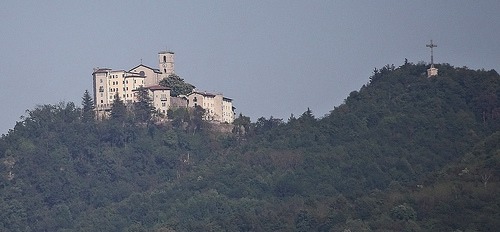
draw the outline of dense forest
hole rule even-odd
[[[427,65],[406,62],[400,66],[388,65],[374,71],[367,84],[349,94],[343,103],[321,118],[317,118],[310,109],[297,116],[291,115],[288,119],[258,118],[253,122],[241,113],[234,122],[232,132],[221,132],[220,127],[231,125],[215,125],[202,120],[203,109],[169,111],[170,121],[156,122],[146,94],[130,111],[116,98],[110,119],[95,121],[92,109],[92,100],[86,91],[81,108],[70,102],[39,106],[26,112],[16,126],[0,139],[0,231],[496,231],[500,226],[500,77],[495,70],[472,70],[444,64],[437,65],[439,76],[426,78]]]

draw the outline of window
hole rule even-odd
[[[197,97],[194,97],[193,100],[193,102],[197,102]]]
[[[163,56],[163,62],[166,62],[166,56]]]
[[[166,105],[166,103],[164,101],[162,104],[162,107],[165,107]]]
[[[100,83],[103,83],[103,81],[104,80],[100,79]]]

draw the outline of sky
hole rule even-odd
[[[445,1],[368,1],[300,0],[211,1],[201,0],[177,1],[92,1],[60,0],[33,1],[1,0],[0,8],[0,134],[6,134],[27,111],[39,105],[73,101],[79,107],[85,90],[92,91],[92,70],[97,67],[128,70],[141,63],[157,68],[157,53],[167,49],[175,52],[175,73],[201,90],[220,92],[232,99],[237,113],[249,116],[253,122],[262,117],[289,118],[291,114],[298,116],[310,108],[317,118],[323,117],[342,103],[351,91],[358,90],[367,82],[374,69],[389,64],[402,65],[405,58],[410,62],[430,61],[430,51],[425,45],[432,39],[438,47],[434,48],[434,63],[450,63],[457,67],[467,66],[472,69],[500,70],[500,1],[492,0],[470,1],[453,0]]]

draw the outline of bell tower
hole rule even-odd
[[[162,74],[162,79],[167,77],[170,75],[175,73],[174,68],[174,52],[170,51],[162,51],[158,53],[158,59],[159,69]]]

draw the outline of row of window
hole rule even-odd
[[[130,94],[123,94],[123,98],[126,98],[127,97],[128,99],[129,95]],[[109,98],[111,101],[113,99],[115,95],[111,96]],[[132,95],[129,96],[132,97]]]
[[[98,104],[97,107],[108,107],[109,105],[109,107],[113,104]],[[163,102],[161,105],[162,107],[166,107],[167,105],[167,104]],[[103,100],[101,100],[100,103],[103,103]]]
[[[113,82],[109,84],[111,85],[118,85],[119,82],[117,81],[113,81]],[[129,83],[127,79],[126,81],[122,81],[123,84],[128,84]],[[138,83],[137,82],[137,80],[134,80],[134,84]],[[141,80],[142,85],[144,82],[144,80]],[[102,79],[101,82],[102,84]]]
[[[120,76],[118,75],[110,75],[110,78],[117,78]],[[124,77],[125,74],[122,74],[121,77]]]

